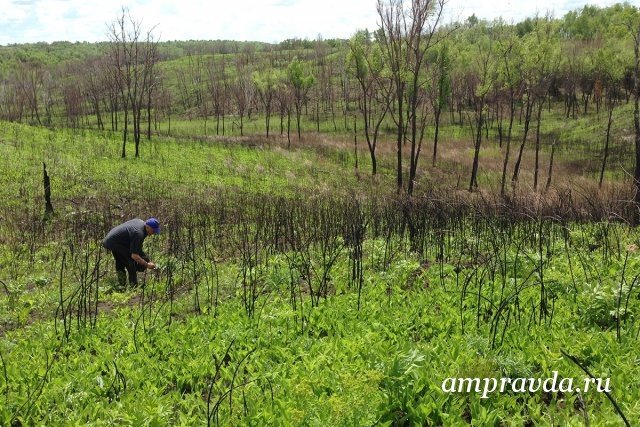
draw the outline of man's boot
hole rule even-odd
[[[118,286],[121,289],[125,287],[127,282],[126,272],[123,270],[117,270]]]
[[[132,261],[128,265],[127,269],[129,281],[129,287],[131,288],[135,288],[138,286],[137,275],[137,270],[138,264]]]
[[[133,272],[135,273],[129,273],[129,287],[132,288],[138,288],[137,273]]]

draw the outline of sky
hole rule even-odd
[[[122,7],[127,7],[134,19],[142,21],[142,28],[146,30],[154,28],[154,34],[162,40],[209,40],[222,39],[244,41],[278,42],[291,38],[349,38],[357,29],[377,29],[376,0],[97,0],[0,0],[0,44],[64,41],[107,41],[108,25],[118,17]],[[500,16],[509,22],[518,22],[529,16],[551,12],[559,18],[569,11],[591,3],[602,7],[614,4],[616,0],[448,0],[446,8],[446,21],[463,20],[471,15],[490,20]],[[630,0],[632,4],[640,0]]]

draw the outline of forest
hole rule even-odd
[[[277,43],[223,40],[160,40],[157,29],[124,9],[108,23],[104,41],[0,45],[0,425],[168,425],[432,426],[635,425],[640,417],[640,368],[637,351],[640,334],[640,77],[640,8],[625,2],[604,8],[586,5],[560,16],[538,14],[516,23],[470,16],[459,22],[445,22],[445,0],[371,0],[379,18],[377,28],[355,29],[350,39],[290,39]],[[128,219],[153,217],[159,219],[163,232],[145,239],[145,250],[159,268],[138,273],[139,286],[119,287],[110,251],[101,245],[109,230]],[[509,380],[513,387],[490,393],[454,380]],[[548,390],[533,385],[548,378],[577,387]],[[516,379],[532,380],[520,388]]]
[[[132,133],[136,157],[142,135],[151,140],[152,133],[195,135],[287,134],[288,144],[303,132],[338,134],[353,133],[368,147],[372,174],[376,174],[376,151],[380,135],[395,134],[396,152],[409,145],[407,172],[398,154],[396,179],[398,190],[411,194],[422,165],[437,162],[439,137],[442,127],[472,138],[474,150],[468,190],[476,189],[482,141],[495,140],[506,147],[500,187],[503,195],[508,177],[514,184],[519,180],[523,150],[530,139],[535,145],[533,188],[542,187],[539,151],[570,150],[575,144],[587,163],[600,156],[600,173],[593,177],[602,185],[608,162],[616,161],[633,151],[634,132],[625,120],[614,120],[616,111],[637,102],[634,87],[637,76],[637,8],[625,3],[606,8],[587,6],[557,19],[550,16],[537,16],[515,24],[482,21],[471,15],[464,23],[445,24],[439,20],[445,4],[431,2],[429,12],[412,20],[409,28],[403,17],[416,12],[397,8],[403,2],[378,3],[382,26],[374,31],[357,31],[350,40],[287,40],[277,44],[224,41],[161,42],[124,11],[110,26],[109,43],[59,43],[5,46],[0,57],[0,119],[43,126],[109,130],[123,134],[122,157],[126,156],[127,136]],[[587,135],[575,135],[570,142],[558,137],[571,122],[584,117],[595,117],[604,117],[597,142]]]

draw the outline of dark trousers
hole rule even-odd
[[[111,251],[115,261],[116,267],[116,272],[120,271],[124,272],[126,270],[128,274],[130,284],[135,285],[137,284],[137,270],[139,269],[143,270],[142,266],[138,267],[137,263],[131,258],[131,253],[129,252],[129,248],[121,245],[117,245]],[[141,253],[140,256],[148,262],[148,258],[145,253]]]

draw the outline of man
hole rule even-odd
[[[137,286],[137,271],[144,271],[147,269],[155,269],[156,265],[150,261],[144,252],[142,247],[144,239],[149,235],[160,234],[160,225],[156,218],[151,217],[145,221],[137,218],[126,222],[110,230],[103,242],[103,247],[111,251],[115,260],[116,266],[116,270],[120,287],[126,286],[126,276],[125,269],[128,273],[129,279],[129,284],[134,287]]]

